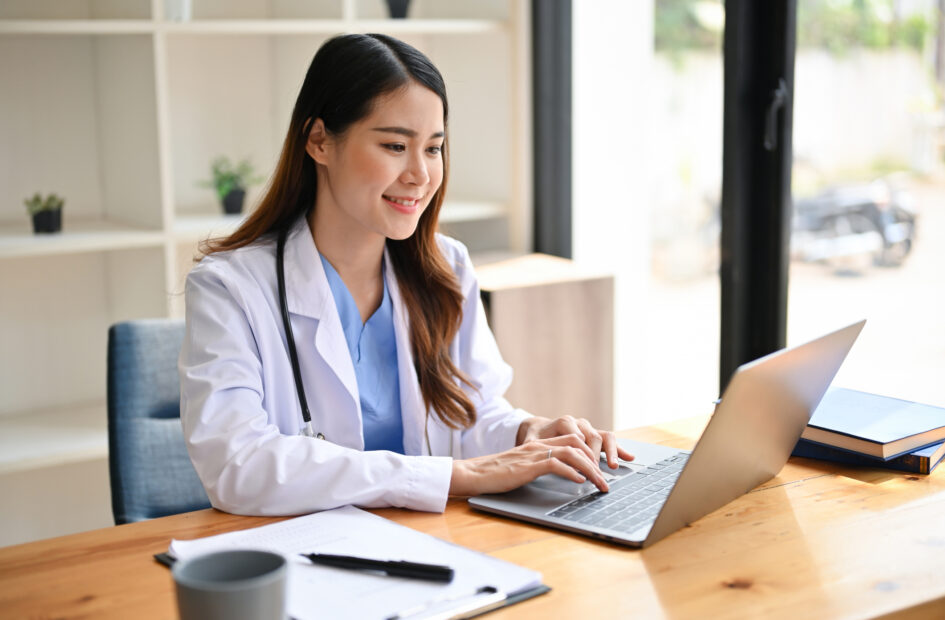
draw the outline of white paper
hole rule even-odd
[[[542,579],[539,573],[438,539],[353,507],[347,506],[256,528],[188,541],[172,540],[169,552],[179,560],[214,551],[236,549],[262,549],[281,553],[289,559],[288,611],[293,618],[384,618],[441,599],[468,600],[481,586],[492,586],[509,595],[538,586]],[[447,565],[455,569],[453,582],[444,584],[316,565],[298,554],[312,552],[349,555],[382,560],[401,560]]]

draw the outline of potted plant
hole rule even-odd
[[[400,19],[406,18],[407,16],[410,0],[386,0],[389,12],[391,18]]]
[[[226,156],[219,156],[211,163],[212,180],[199,183],[205,187],[211,187],[215,190],[226,214],[238,214],[242,212],[243,204],[247,187],[260,182],[263,178],[255,175],[253,166],[248,159],[243,159],[234,165]]]
[[[25,199],[24,203],[28,211],[32,218],[34,233],[38,234],[43,233],[53,233],[61,231],[61,216],[64,200],[60,197],[53,193],[44,198],[39,192],[30,198]]]

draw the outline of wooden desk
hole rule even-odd
[[[542,572],[553,592],[492,614],[489,618],[571,618],[590,613],[604,617],[741,618],[859,618],[889,614],[917,618],[945,617],[945,465],[928,477],[876,470],[856,470],[796,458],[772,481],[645,550],[634,550],[475,512],[462,501],[451,501],[445,514],[417,513],[390,508],[376,513],[441,538]],[[168,570],[151,559],[153,554],[166,550],[171,537],[191,538],[260,525],[277,519],[234,516],[207,510],[0,549],[0,617],[113,618],[176,618],[173,584]],[[690,448],[705,419],[626,431],[626,437]]]

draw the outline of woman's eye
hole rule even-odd
[[[383,147],[393,152],[397,153],[401,153],[405,151],[405,145],[400,143],[390,143],[382,145]]]
[[[438,145],[436,146],[432,146],[427,149],[428,153],[432,155],[440,155],[442,151],[442,145]]]

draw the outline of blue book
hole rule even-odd
[[[885,460],[800,439],[792,452],[792,456],[817,459],[846,464],[890,469],[921,474],[928,474],[935,468],[945,455],[945,442],[938,443],[891,459]]]
[[[938,407],[844,388],[830,388],[812,416],[802,435],[802,439],[820,444],[886,460],[894,458],[940,442],[945,441],[945,408]]]

